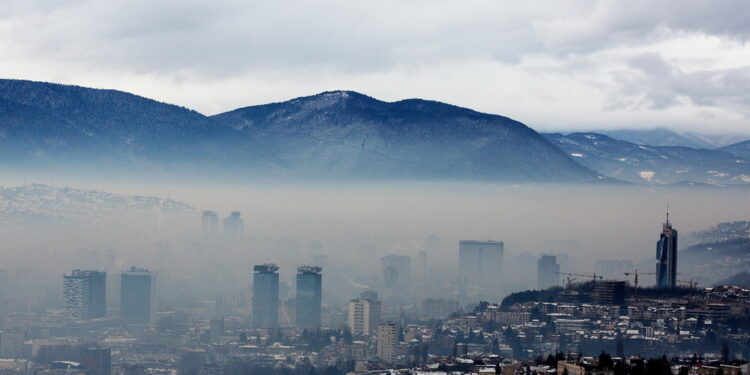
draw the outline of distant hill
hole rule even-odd
[[[2,160],[36,164],[78,161],[93,162],[136,163],[140,162],[153,163],[190,160],[194,158],[226,160],[223,145],[232,140],[232,132],[213,126],[203,115],[188,109],[159,102],[119,91],[93,89],[75,86],[16,80],[0,80],[0,143]]]
[[[723,147],[719,150],[731,153],[739,157],[750,160],[750,140],[730,145]]]
[[[521,123],[505,117],[482,113],[438,102],[414,99],[388,103],[355,92],[334,91],[284,102],[243,108],[211,117],[214,122],[240,131],[249,147],[256,150],[267,159],[295,174],[310,175],[413,178],[445,178],[520,181],[595,181],[598,174],[580,165],[537,133]]]
[[[234,178],[279,177],[327,179],[436,179],[555,182],[601,181],[599,174],[581,165],[524,124],[505,117],[481,113],[447,104],[416,99],[387,103],[355,92],[337,91],[271,104],[243,108],[208,118],[195,111],[122,92],[29,81],[0,80],[0,159],[6,168],[46,167],[65,168],[81,165],[87,170],[130,170],[153,169],[176,173],[183,171],[205,171]]]
[[[607,135],[613,138],[640,145],[661,146],[681,146],[699,149],[713,149],[746,139],[742,137],[734,135],[708,135],[689,132],[678,132],[664,128],[654,128],[652,129],[629,129],[607,130],[596,130],[592,132]]]
[[[750,272],[745,271],[733,275],[717,283],[717,285],[726,285],[741,286],[746,288],[750,288]]]
[[[653,146],[641,145],[617,139],[598,133],[574,133],[566,135],[557,133],[545,134],[548,139],[584,165],[609,177],[635,183],[672,184],[689,185],[688,182],[695,184],[726,185],[750,185],[750,161],[724,151],[675,146]]]

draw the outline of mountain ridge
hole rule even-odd
[[[286,101],[246,107],[211,116],[180,106],[159,102],[122,91],[18,80],[0,80],[0,158],[7,166],[68,168],[77,163],[87,170],[100,168],[138,170],[150,168],[167,171],[204,169],[213,173],[238,176],[375,179],[444,179],[525,182],[585,182],[606,180],[597,173],[579,164],[526,125],[503,116],[487,114],[444,103],[419,99],[407,99],[389,103],[352,91],[330,91]]]

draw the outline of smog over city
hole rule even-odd
[[[455,1],[165,2],[6,2],[0,8],[0,375],[507,374],[748,374],[750,367],[750,55],[747,44],[750,15],[742,1],[634,2],[590,1],[532,2]]]

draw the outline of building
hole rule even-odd
[[[543,254],[537,262],[537,288],[541,290],[549,288],[553,286],[559,286],[559,276],[560,268],[555,255],[545,255]]]
[[[626,281],[610,280],[597,281],[592,296],[594,304],[603,305],[614,305],[619,306],[624,305],[627,294]]]
[[[80,320],[102,318],[106,316],[106,302],[107,298],[106,287],[106,273],[99,271],[85,271],[76,269],[69,275],[63,275],[63,305],[71,317]]]
[[[361,294],[360,298],[350,301],[348,308],[348,326],[352,334],[356,336],[368,334],[372,333],[380,323],[381,310],[382,308],[381,303],[377,298],[377,293],[370,291],[366,291]]]
[[[254,328],[274,328],[278,327],[279,315],[279,267],[276,264],[268,263],[254,266],[253,285],[252,308],[252,320]]]
[[[385,289],[385,300],[389,300],[398,303],[405,303],[410,294],[411,284],[411,259],[409,256],[390,254],[381,258],[381,263],[383,275],[383,282]]]
[[[17,359],[24,358],[24,345],[25,333],[19,330],[6,330],[1,332],[0,333],[0,358],[9,359]]]
[[[477,302],[481,300],[485,300],[490,302],[499,300],[503,296],[502,271],[504,243],[500,241],[485,241],[465,240],[459,242],[459,286],[462,303],[469,302]]]
[[[313,266],[300,266],[297,271],[297,290],[295,302],[295,316],[297,328],[319,328],[321,323],[322,285],[322,271],[321,267]]]
[[[669,214],[667,213],[666,221],[663,225],[663,229],[660,235],[660,239],[657,243],[656,254],[656,284],[658,288],[672,288],[676,287],[678,239],[678,232],[672,226],[669,221]]]
[[[201,229],[203,238],[216,238],[218,235],[218,231],[219,219],[217,213],[213,211],[203,211],[201,218]]]
[[[236,211],[232,211],[230,215],[223,220],[223,225],[224,235],[228,241],[236,243],[242,240],[244,233],[244,220],[240,216],[242,212]]]
[[[142,268],[138,268],[133,266],[127,271],[122,273],[120,286],[121,294],[120,299],[121,319],[124,323],[133,324],[150,324],[155,321],[156,311],[156,302],[155,273]]]
[[[383,323],[377,326],[377,357],[384,362],[388,364],[391,364],[395,362],[396,358],[398,343],[398,329],[396,323]]]
[[[111,375],[112,371],[111,354],[111,348],[95,347],[83,349],[83,353],[81,363],[87,370],[87,374],[92,375]]]

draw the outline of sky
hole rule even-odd
[[[511,117],[541,131],[668,127],[683,132],[750,134],[750,14],[746,0],[618,1],[379,0],[375,1],[192,1],[0,0],[0,77],[54,82],[120,90],[188,107],[209,115],[241,107],[289,99],[335,89],[355,90],[388,102],[415,97],[440,101]]]

